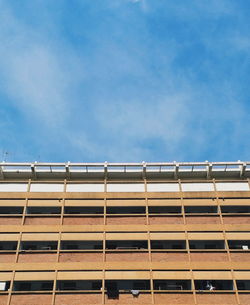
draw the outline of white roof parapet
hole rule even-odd
[[[221,178],[229,179],[232,178],[246,178],[250,177],[250,161],[244,162],[242,161],[230,162],[156,162],[148,163],[144,161],[140,163],[111,163],[107,162],[99,163],[73,163],[69,162],[63,163],[42,163],[38,162],[28,163],[18,163],[0,162],[0,179],[23,179],[28,178],[35,179],[44,178],[55,179],[100,178],[136,178],[140,177],[153,178],[160,178],[179,179],[204,178],[202,179]]]

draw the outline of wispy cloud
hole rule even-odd
[[[54,43],[47,35],[46,31],[35,32],[37,30],[19,21],[7,7],[2,5],[1,15],[1,19],[4,26],[0,32],[0,37],[1,41],[0,52],[1,59],[0,63],[1,73],[1,86],[2,90],[9,98],[9,102],[13,104],[22,114],[32,116],[35,120],[39,119],[49,126],[60,123],[67,118],[68,100],[71,96],[68,95],[74,85],[71,76],[74,72],[79,73],[77,60],[68,48],[61,45],[60,42]]]
[[[59,3],[44,1],[24,2],[21,8],[16,0],[10,3],[0,1],[0,69],[1,125],[9,131],[0,137],[2,148],[15,149],[15,159],[23,160],[28,158],[58,161],[99,161],[182,160],[231,159],[248,158],[249,144],[245,139],[249,133],[249,96],[247,88],[249,81],[249,38],[245,28],[250,23],[245,5],[242,1],[212,1],[208,3],[195,0],[186,3],[147,0],[97,1],[74,1],[69,5],[66,0]]]

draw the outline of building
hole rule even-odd
[[[232,163],[137,163],[133,164],[95,163],[91,164],[61,163],[0,163],[0,305],[35,305],[152,304],[204,304],[233,304],[250,305],[250,162],[239,162]]]

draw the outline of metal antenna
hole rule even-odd
[[[6,162],[7,160],[7,156],[8,158],[9,152],[4,150],[3,150],[3,162]]]

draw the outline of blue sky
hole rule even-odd
[[[250,2],[245,0],[170,0],[31,0],[0,0],[0,147],[1,159],[5,159],[4,152],[8,152],[7,161],[99,162],[180,161],[224,161],[249,160],[250,140],[250,93]]]

